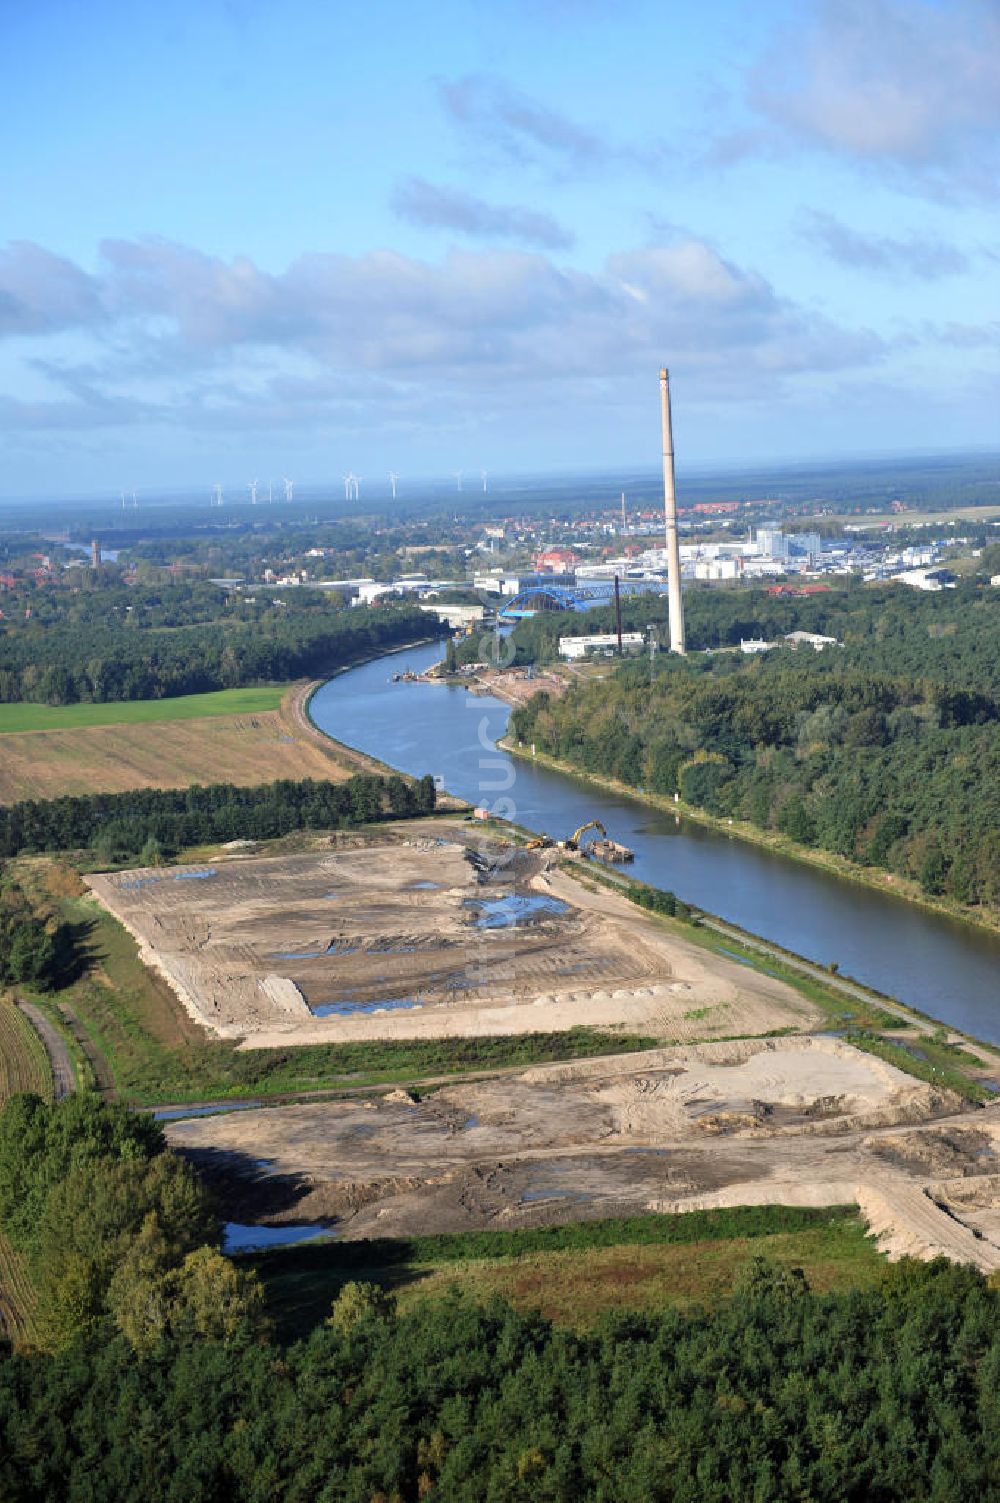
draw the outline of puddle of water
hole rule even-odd
[[[413,891],[435,891],[440,889],[441,884],[437,882],[429,880],[420,880],[409,884],[408,890]]]
[[[265,1226],[232,1222],[225,1222],[223,1233],[222,1252],[228,1255],[241,1252],[255,1251],[273,1247],[290,1245],[324,1236],[331,1230],[328,1224],[288,1224],[273,1226]]]
[[[559,1189],[544,1188],[542,1189],[528,1190],[522,1193],[521,1198],[522,1203],[538,1202],[551,1200],[574,1201],[588,1201],[591,1197],[587,1192]]]
[[[476,1128],[479,1124],[479,1115],[474,1113],[475,1114],[470,1115],[462,1125],[462,1130],[470,1130]]]
[[[784,979],[779,972],[765,966],[758,966],[750,959],[724,947],[720,947],[720,952],[740,964],[749,968],[759,969],[762,973],[773,977],[776,979]]]
[[[273,958],[283,960],[301,960],[321,958],[335,955],[342,956],[357,954],[360,946],[333,941],[326,948],[319,950],[295,952],[274,952]]]
[[[490,899],[466,899],[466,906],[476,910],[479,916],[473,921],[476,928],[495,929],[529,923],[543,915],[563,913],[567,910],[567,904],[558,899],[539,894],[510,894]]]
[[[157,1121],[167,1121],[210,1116],[225,1113],[259,1108],[263,1103],[257,1100],[228,1103],[219,1103],[201,1106],[184,1106],[154,1111],[153,1119]]]
[[[720,946],[720,952],[740,964],[748,967],[752,967],[752,962],[747,958],[733,951]]]
[[[978,1082],[982,1087],[991,1093],[996,1094],[1000,1093],[1000,1083],[993,1080],[982,1079]]]
[[[188,880],[203,880],[216,877],[217,873],[215,869],[206,868],[198,870],[173,874],[173,880],[177,881]]]
[[[384,1011],[413,1008],[421,1005],[418,999],[397,998],[363,1002],[343,1001],[319,1004],[311,1008],[313,1015],[318,1017],[337,1016],[346,1016],[356,1014],[369,1014]]]
[[[894,1039],[892,1042],[910,1056],[924,1062],[928,1062],[928,1056],[925,1050],[916,1045],[904,1040]]]

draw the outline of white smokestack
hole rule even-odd
[[[660,368],[660,381],[666,551],[667,559],[670,651],[682,654],[686,653],[681,581],[670,399],[668,369]]]

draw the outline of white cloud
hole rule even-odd
[[[454,122],[482,147],[508,161],[540,168],[557,177],[570,174],[576,178],[614,169],[629,169],[658,174],[673,155],[663,141],[653,140],[641,148],[614,140],[609,134],[581,124],[520,90],[512,89],[503,79],[489,74],[476,74],[439,84],[441,101]]]
[[[102,315],[98,288],[96,282],[71,262],[31,242],[15,241],[0,251],[0,337],[18,334],[43,334],[99,321]]]
[[[783,137],[890,172],[900,185],[939,197],[997,194],[1000,179],[1000,12],[993,0],[822,0],[810,16],[788,29],[748,73],[747,103]],[[746,132],[745,150],[757,150],[766,138],[756,132]],[[739,138],[732,138],[727,149],[739,151]]]
[[[968,271],[971,258],[956,247],[934,237],[912,234],[904,238],[863,234],[827,213],[810,211],[800,216],[803,235],[823,250],[829,257],[843,265],[894,277],[902,273],[926,280],[931,280]]]
[[[375,423],[387,415],[420,411],[425,423],[451,421],[481,401],[538,400],[538,386],[626,380],[668,359],[693,396],[756,398],[802,373],[865,367],[884,354],[880,341],[869,332],[841,329],[812,311],[781,298],[764,278],[733,263],[693,236],[666,245],[615,254],[598,274],[562,268],[540,253],[454,250],[438,263],[383,250],[356,257],[319,253],[302,256],[281,274],[268,274],[243,257],[228,262],[164,240],[105,242],[100,272],[92,278],[56,257],[37,261],[52,277],[53,315],[68,316],[63,288],[78,281],[92,291],[73,314],[94,345],[86,360],[56,362],[43,350],[33,364],[53,390],[51,422],[68,426],[156,421],[206,425],[278,426],[315,421]],[[40,270],[33,285],[39,328],[48,328],[46,288]],[[12,395],[5,408],[8,425],[18,421],[18,400]],[[27,422],[44,423],[44,405],[33,401]]]
[[[564,249],[573,245],[574,237],[550,215],[523,206],[492,204],[470,193],[430,183],[420,178],[409,178],[398,185],[393,196],[393,207],[400,218],[421,226],[451,230],[473,238],[513,240],[544,249]]]

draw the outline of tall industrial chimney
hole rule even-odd
[[[681,582],[672,433],[668,369],[660,368],[660,381],[666,549],[668,584],[668,604],[670,651],[682,654],[686,653]]]

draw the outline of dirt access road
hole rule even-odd
[[[68,1046],[63,1036],[38,1007],[22,999],[16,999],[16,1005],[29,1021],[41,1039],[49,1059],[53,1076],[53,1094],[56,1101],[76,1090],[76,1076]]]

